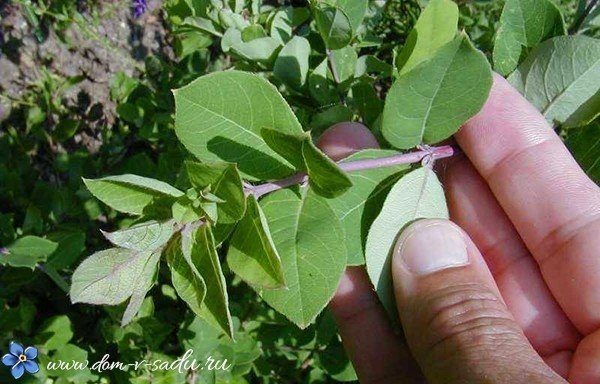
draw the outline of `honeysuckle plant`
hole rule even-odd
[[[298,370],[315,364],[309,375],[344,381],[356,379],[325,310],[346,267],[363,265],[391,319],[395,317],[389,270],[390,249],[400,230],[414,219],[449,217],[443,189],[432,164],[459,151],[446,141],[483,107],[492,86],[492,70],[504,75],[560,132],[584,168],[596,181],[600,180],[600,129],[597,118],[600,111],[600,41],[590,36],[596,25],[593,10],[581,5],[573,23],[566,22],[561,8],[550,0],[507,0],[497,21],[470,13],[470,4],[458,6],[451,0],[429,0],[415,20],[405,16],[401,30],[411,30],[404,40],[384,41],[381,21],[393,1],[341,0],[312,1],[293,6],[275,6],[259,0],[164,1],[163,10],[171,29],[175,54],[182,63],[175,72],[151,78],[158,83],[173,81],[173,95],[150,98],[147,88],[128,97],[118,110],[131,127],[138,127],[153,145],[157,142],[185,155],[158,158],[173,173],[152,178],[128,173],[83,179],[86,190],[104,204],[106,246],[81,262],[68,280],[60,276],[70,272],[55,254],[65,249],[62,238],[24,236],[0,250],[0,265],[39,268],[70,294],[71,302],[110,306],[102,330],[124,345],[112,320],[118,317],[125,331],[133,333],[152,315],[154,287],[160,281],[160,297],[179,297],[194,315],[176,323],[177,338],[185,348],[208,344],[207,350],[240,357],[226,380],[253,372],[266,378],[262,382],[286,382],[260,359],[292,360]],[[328,126],[351,121],[369,127],[381,148],[362,150],[338,161],[331,160],[316,144]],[[279,321],[296,324],[283,330],[291,339],[264,331]],[[160,63],[148,61],[147,66],[159,72]],[[207,74],[197,77],[194,73],[200,66]],[[173,106],[174,116],[160,112]],[[173,132],[179,143],[166,141]],[[132,2],[140,10],[145,1]]]
[[[128,174],[84,181],[92,195],[116,210],[136,217],[134,226],[104,235],[114,246],[89,257],[74,272],[70,293],[73,302],[115,305],[129,299],[122,321],[125,326],[135,315],[156,278],[161,254],[166,258],[175,290],[193,311],[231,337],[234,333],[222,263],[261,295],[265,302],[303,329],[312,323],[330,300],[347,265],[366,265],[371,279],[385,306],[393,310],[389,267],[390,250],[399,230],[414,219],[448,217],[443,189],[432,168],[421,163],[453,155],[452,146],[429,147],[450,137],[485,104],[492,82],[492,70],[484,54],[476,49],[465,32],[458,30],[459,9],[451,0],[431,0],[392,65],[368,56],[357,57],[357,46],[368,43],[361,31],[367,1],[336,1],[312,2],[306,9],[287,8],[288,25],[287,33],[278,28],[277,19],[272,20],[270,34],[249,18],[232,17],[231,23],[221,23],[223,49],[272,72],[277,86],[270,82],[265,72],[232,70],[210,73],[173,92],[176,104],[175,133],[190,155],[175,187],[161,181]],[[599,41],[584,37],[566,36],[562,14],[551,1],[510,1],[506,3],[497,37],[493,63],[503,73],[512,73],[510,81],[538,106],[551,121],[570,126],[585,124],[599,113],[596,104],[587,109],[587,102],[597,96]],[[341,109],[360,100],[358,85],[379,69],[394,79],[379,115],[370,122],[380,135],[382,149],[361,151],[336,164],[313,144],[318,133],[301,124],[293,107],[282,96],[277,87],[299,94],[306,90],[317,99],[338,100]],[[212,11],[221,19],[232,10],[208,8],[207,18],[194,17],[186,22],[216,34]],[[516,22],[513,7],[525,13],[544,13],[541,24]],[[534,50],[517,69],[523,51],[551,38]],[[372,88],[364,103],[378,104],[379,99]],[[561,66],[560,60],[574,64],[570,67]],[[365,108],[363,122],[372,111]]]

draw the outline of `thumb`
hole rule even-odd
[[[429,383],[566,383],[563,379],[552,371],[535,352],[510,314],[480,253],[466,233],[450,221],[442,220],[421,220],[409,226],[400,236],[395,247],[392,270],[397,306],[408,343]]]

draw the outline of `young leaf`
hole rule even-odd
[[[213,73],[199,78],[183,88],[174,91],[176,107],[175,128],[177,136],[190,152],[203,161],[223,160],[237,163],[241,172],[250,177],[258,179],[275,179],[287,176],[293,172],[289,164],[267,146],[260,136],[260,130],[265,127],[292,134],[303,133],[302,128],[291,109],[273,85],[257,75],[236,71],[226,71]]]
[[[590,178],[600,185],[600,122],[596,121],[588,126],[577,130],[569,131],[569,134],[566,143],[575,158]]]
[[[296,135],[285,134],[271,129],[262,129],[262,135],[266,143],[274,150],[296,167],[296,169],[304,171],[308,174],[310,186],[314,189],[316,193],[322,196],[330,198],[338,196],[346,191],[352,184],[346,173],[341,170],[333,161],[319,150],[314,144],[309,134],[307,133]]]
[[[105,177],[100,179],[82,179],[89,191],[97,198],[117,211],[138,215],[142,214],[145,207],[151,203],[155,198],[162,197],[176,198],[184,195],[184,193],[164,182],[149,178],[129,174]]]
[[[225,201],[217,204],[219,220],[222,223],[235,223],[243,217],[245,209],[245,199],[241,177],[235,164],[222,162],[211,162],[199,163],[186,161],[185,165],[188,178],[193,187],[204,189],[210,187],[210,192]]]
[[[353,186],[343,195],[329,201],[331,207],[336,214],[345,230],[347,251],[348,251],[348,265],[361,265],[365,263],[364,248],[368,231],[373,221],[378,214],[388,191],[399,178],[401,173],[407,170],[409,166],[395,166],[391,167],[379,168],[349,173]],[[395,151],[381,150],[365,150],[347,157],[343,162],[367,159],[371,159],[394,155]]]
[[[556,123],[563,124],[566,128],[584,125],[592,121],[600,112],[600,40],[584,36],[565,36],[551,39],[538,46],[509,78],[509,82],[516,88],[535,106],[539,109],[551,124]]]
[[[191,261],[206,284],[206,294],[201,306],[201,316],[212,324],[225,332],[228,336],[233,337],[233,332],[231,316],[228,307],[228,297],[225,280],[222,271],[218,255],[216,250],[213,236],[208,225],[202,225],[195,229],[184,229],[182,232],[182,249],[185,258]]]
[[[423,218],[449,218],[443,189],[434,172],[427,167],[422,167],[409,173],[398,181],[390,191],[384,203],[380,213],[374,221],[369,231],[365,250],[367,271],[380,299],[389,314],[395,317],[396,309],[391,277],[390,266],[394,243],[400,231],[408,224],[415,220]]]
[[[311,49],[310,44],[305,38],[298,36],[294,36],[283,48],[279,53],[274,65],[273,70],[274,75],[287,84],[294,88],[299,89],[305,84],[307,77],[309,66],[309,58]]]
[[[97,252],[86,259],[79,265],[73,274],[70,293],[72,303],[80,303],[115,305],[122,303],[131,296],[147,264],[154,260],[152,251],[141,252],[118,248],[112,248]]]
[[[451,0],[431,0],[421,14],[414,28],[409,35],[406,43],[396,61],[400,75],[407,73],[423,62],[433,57],[436,52],[442,47],[455,39],[456,35],[459,16],[458,6]]]
[[[400,76],[392,86],[386,98],[383,115],[382,132],[387,141],[395,147],[404,149],[411,148],[422,143],[431,144],[444,140],[456,132],[462,124],[479,111],[487,99],[492,83],[492,77],[490,67],[484,55],[475,49],[466,35],[460,35],[455,40],[438,50],[431,59],[422,63],[411,71]]]
[[[175,221],[172,220],[162,223],[155,221],[150,221],[134,225],[132,227],[113,232],[106,232],[102,231],[103,235],[113,244],[118,247],[124,248],[136,251],[152,251],[157,250],[167,243],[173,234]]]
[[[231,270],[251,285],[261,288],[278,288],[285,287],[285,281],[280,257],[273,243],[266,219],[254,196],[250,195],[248,198],[247,209],[244,217],[237,226],[231,239],[227,256],[227,262]]]
[[[340,223],[327,201],[310,190],[303,189],[299,192],[288,189],[284,189],[271,194],[260,202],[271,229],[274,243],[281,256],[285,279],[288,289],[272,290],[265,290],[259,293],[266,302],[301,328],[307,327],[323,309],[333,296],[346,265],[347,254],[344,239],[344,234]]]
[[[205,218],[206,215],[199,205],[193,202],[186,197],[184,197],[176,201],[172,206],[172,216],[176,223],[180,225],[190,224],[196,221],[200,221],[201,219]]]
[[[161,252],[156,249],[151,255],[141,272],[136,278],[130,299],[122,317],[121,326],[127,325],[138,313],[147,294],[152,287],[156,279]]]
[[[205,282],[192,261],[189,253],[184,254],[182,247],[182,240],[179,234],[169,245],[166,250],[166,254],[167,262],[171,271],[171,275],[172,283],[179,297],[186,302],[192,311],[198,316],[202,316],[202,304],[206,295],[207,286]]]
[[[332,6],[327,6],[317,5],[313,10],[317,28],[327,48],[332,50],[344,48],[350,41],[353,35],[352,26],[348,17],[340,8]]]
[[[535,47],[541,42],[552,37],[566,34],[565,25],[561,11],[552,0],[507,0],[503,9],[493,51],[494,69],[504,75],[508,75],[516,68],[520,61],[524,49]]]
[[[54,253],[58,246],[58,243],[36,236],[26,236],[19,239],[7,246],[7,254],[0,253],[0,265],[9,265],[15,267],[25,267],[34,269],[37,264],[46,260],[50,255]]]

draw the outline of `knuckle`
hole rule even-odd
[[[520,340],[521,331],[509,314],[504,304],[495,293],[488,288],[479,284],[470,284],[446,288],[435,293],[428,298],[424,307],[426,311],[423,318],[426,325],[422,341],[427,349],[432,352],[441,351],[471,350],[476,353],[489,348],[495,349],[506,343],[510,344]]]

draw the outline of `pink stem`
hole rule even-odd
[[[380,158],[351,161],[338,163],[339,168],[347,172],[351,172],[363,170],[381,168],[404,164],[418,163],[428,158],[428,160],[434,160],[453,156],[458,151],[452,146],[446,145],[438,147],[430,147],[417,151]],[[254,186],[248,185],[245,189],[246,194],[253,194],[257,199],[268,193],[294,185],[305,183],[309,177],[304,173],[298,173],[283,179]]]

